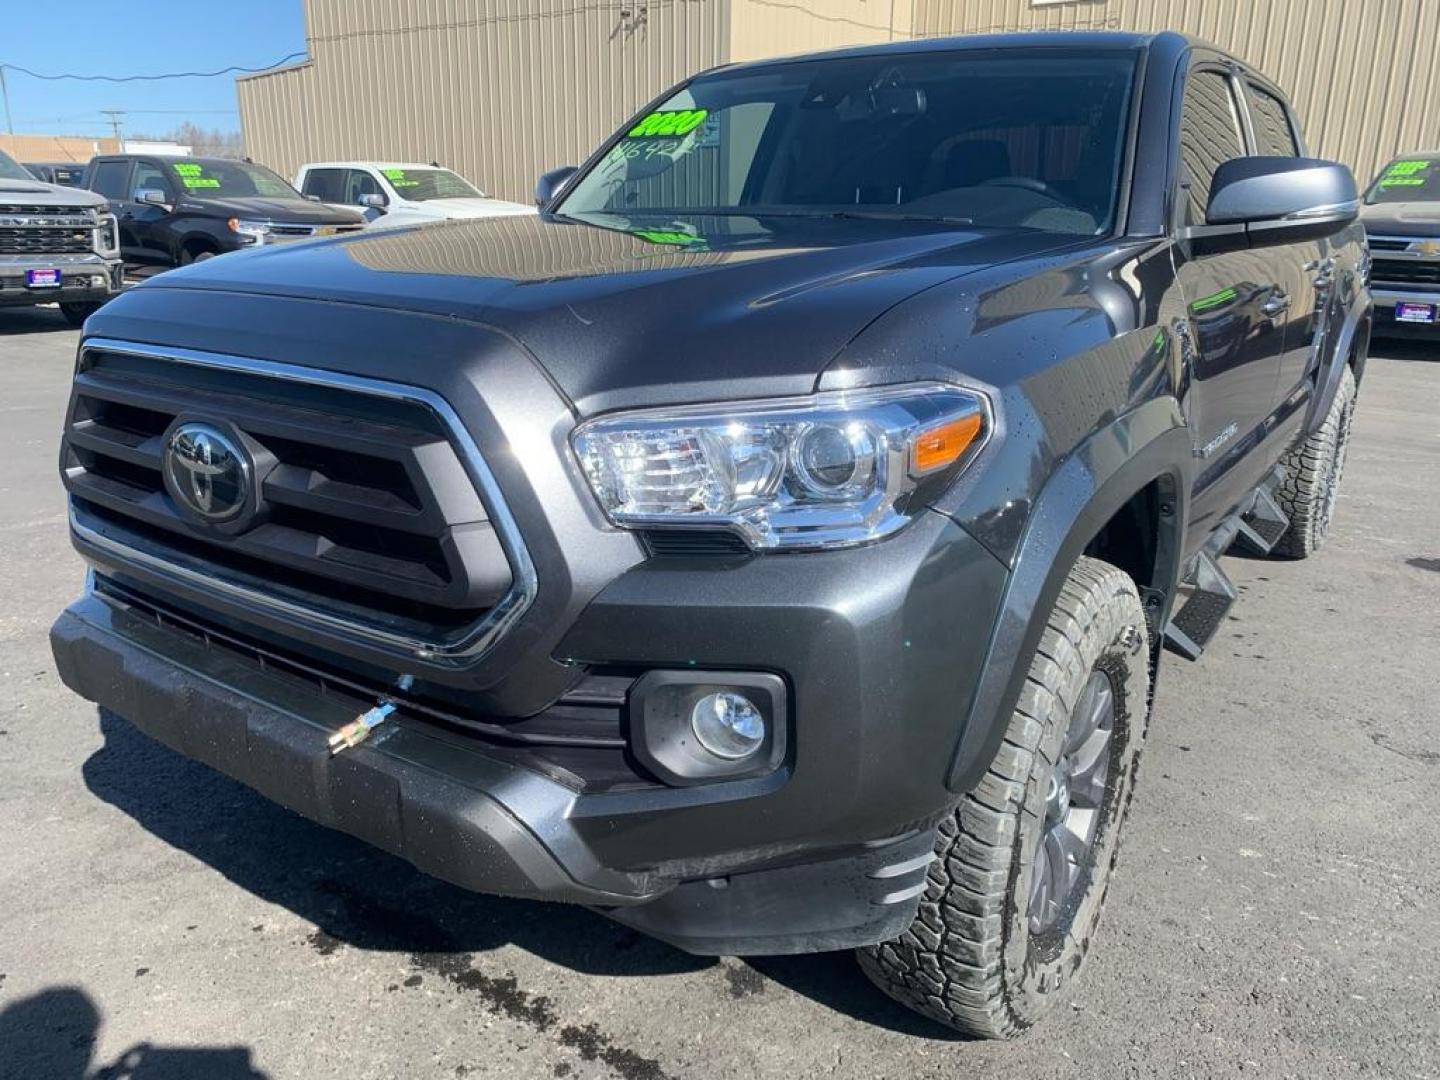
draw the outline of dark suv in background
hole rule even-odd
[[[1370,333],[1358,193],[1348,168],[1307,157],[1289,105],[1275,84],[1233,58],[1174,34],[1060,33],[914,42],[722,68],[688,80],[619,129],[583,166],[545,175],[539,215],[444,223],[218,260],[154,278],[99,311],[81,342],[61,457],[75,543],[94,575],[51,634],[65,684],[177,749],[450,881],[485,892],[576,902],[697,954],[767,954],[859,947],[866,972],[891,995],[941,1022],[991,1038],[1020,1032],[1068,993],[1094,936],[1117,856],[1163,646],[1197,659],[1236,599],[1218,558],[1233,545],[1294,560],[1318,551],[1330,526]]]
[[[171,267],[199,261],[218,254],[303,239],[359,231],[365,224],[359,212],[321,205],[302,196],[275,172],[253,163],[229,159],[135,155],[110,155],[93,158],[86,171],[85,186],[107,198],[118,219],[122,254],[127,265]]]
[[[1405,155],[1385,165],[1366,193],[1362,215],[1372,256],[1372,292],[1375,300],[1377,333],[1414,334],[1440,338],[1440,150]]]

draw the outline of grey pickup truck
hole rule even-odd
[[[40,181],[5,152],[0,151],[0,307],[58,303],[67,320],[77,326],[122,286],[122,271],[116,222],[104,198],[74,187]]]
[[[1348,168],[1311,157],[1277,85],[1234,58],[1176,34],[1070,33],[929,40],[722,68],[697,75],[645,106],[581,165],[541,177],[539,215],[434,224],[259,250],[154,278],[103,308],[82,336],[60,457],[75,544],[92,568],[84,593],[53,625],[53,655],[67,685],[158,739],[302,813],[475,891],[572,902],[701,955],[853,949],[880,988],[939,1022],[986,1037],[1016,1034],[1066,995],[1097,935],[1164,648],[1198,659],[1236,596],[1219,561],[1232,546],[1294,560],[1322,547],[1334,509],[1372,321],[1357,191]]]

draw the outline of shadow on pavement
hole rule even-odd
[[[23,1080],[170,1080],[266,1080],[265,1075],[252,1067],[250,1049],[243,1047],[163,1047],[144,1042],[123,1051],[114,1062],[89,1069],[102,1014],[96,1004],[82,989],[61,985],[9,1003],[0,1013],[0,1078]]]
[[[0,337],[27,334],[71,330],[69,323],[57,306],[38,306],[36,307],[0,307]]]
[[[409,864],[346,835],[309,822],[209,768],[174,753],[113,714],[99,710],[104,745],[83,764],[83,777],[92,793],[127,814],[155,836],[205,862],[241,888],[285,908],[318,927],[308,943],[323,953],[344,945],[367,950],[410,953],[432,967],[443,954],[486,952],[510,942],[551,962],[583,974],[645,976],[702,970],[717,963],[713,958],[691,956],[580,907],[477,895],[423,874]],[[849,952],[751,959],[746,962],[753,972],[859,1022],[925,1038],[952,1040],[960,1037],[894,1003],[868,982]]]
[[[367,950],[421,954],[485,952],[510,942],[552,962],[587,974],[650,975],[696,970],[712,965],[712,959],[690,956],[579,907],[478,895],[425,875],[407,863],[344,834],[319,826],[273,803],[235,781],[169,750],[115,715],[101,709],[98,720],[106,742],[83,765],[84,782],[97,797],[123,811],[155,836],[205,862],[243,889],[286,908],[317,927],[310,945],[327,952],[343,944]]]
[[[1410,337],[1376,337],[1372,339],[1369,351],[1370,357],[1411,362],[1423,362],[1440,363],[1440,333],[1435,333],[1428,338]]]

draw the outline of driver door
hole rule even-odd
[[[1291,301],[1285,290],[1284,248],[1207,251],[1202,245],[1181,239],[1175,247],[1176,275],[1187,313],[1193,347],[1192,382],[1186,405],[1197,463],[1191,521],[1191,540],[1204,539],[1264,477],[1265,456],[1254,452],[1267,435],[1267,425],[1275,409],[1287,314]],[[1182,226],[1203,224],[1215,171],[1223,162],[1248,155],[1234,76],[1223,67],[1201,64],[1187,76],[1180,135],[1180,190],[1177,202]]]

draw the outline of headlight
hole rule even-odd
[[[756,549],[840,547],[884,537],[903,527],[921,504],[915,498],[935,494],[976,455],[992,430],[990,404],[983,395],[942,384],[924,384],[712,406],[634,412],[584,423],[572,436],[575,451],[605,513],[614,524],[625,527],[718,526],[734,530]]]
[[[268,222],[255,221],[236,218],[230,218],[227,223],[230,230],[244,237],[249,238],[251,242],[260,242],[269,234],[270,226]]]
[[[96,210],[95,246],[97,251],[102,254],[115,254],[119,248],[117,218],[106,210]]]

